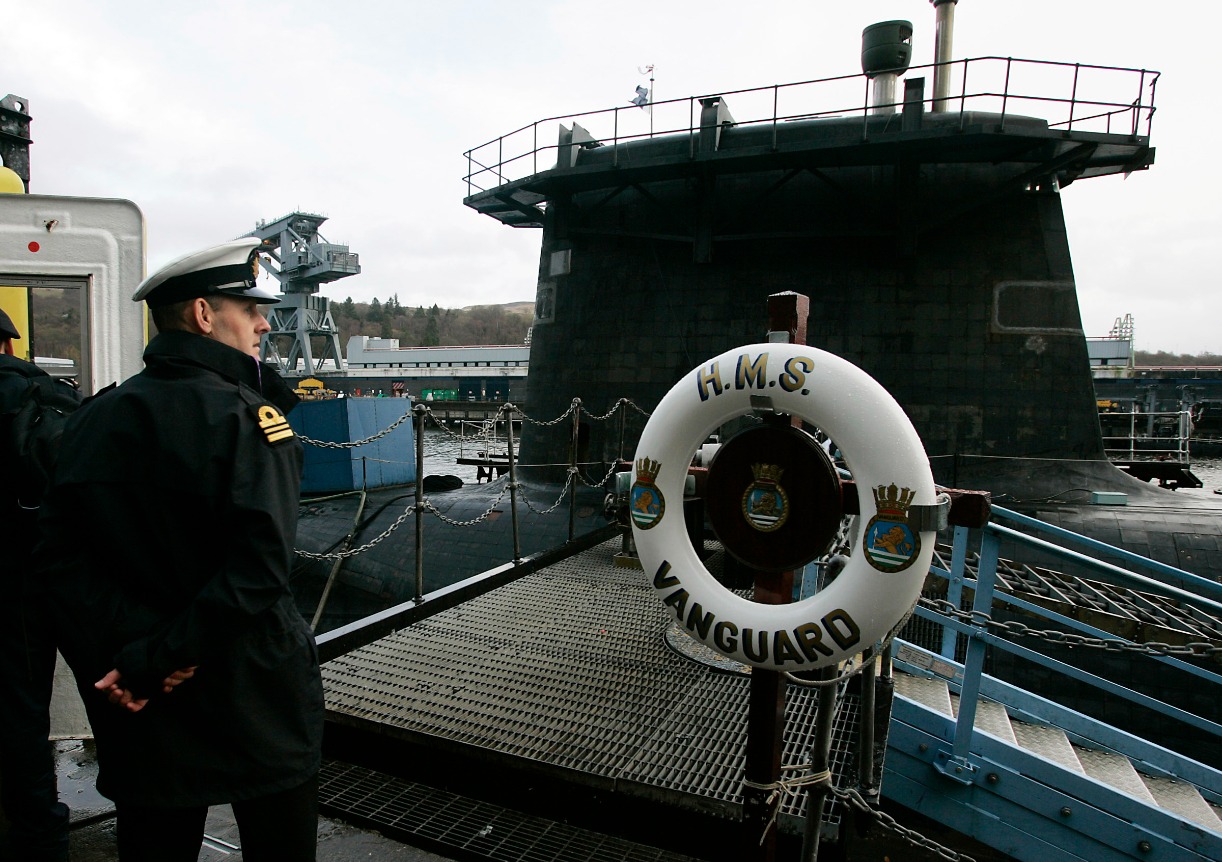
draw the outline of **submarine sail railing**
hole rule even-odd
[[[734,118],[727,123],[737,128],[771,126],[771,150],[779,149],[779,131],[785,123],[803,120],[842,118],[859,115],[864,135],[872,129],[869,100],[870,84],[866,74],[852,74],[652,102],[649,127],[639,129],[619,116],[626,110],[631,118],[640,109],[631,105],[543,118],[466,150],[467,173],[463,178],[469,199],[508,184],[525,181],[552,167],[573,167],[561,155],[579,150],[611,147],[610,162],[620,166],[622,149],[633,143],[670,135],[689,136],[689,157],[696,158],[702,122],[699,106],[704,100],[735,98]],[[944,99],[932,93],[921,99],[928,106],[958,102],[958,120],[961,127],[972,114],[993,115],[1003,131],[1017,103],[1043,111],[1050,130],[1113,134],[1113,123],[1125,118],[1124,133],[1136,139],[1142,130],[1149,137],[1155,112],[1154,97],[1160,72],[1146,69],[994,56],[984,56],[909,68],[907,79],[916,80],[925,72],[960,69],[958,94]],[[563,138],[554,143],[540,143],[542,129],[549,138],[557,124],[579,124],[585,135],[578,141]],[[969,71],[974,89],[968,89]]]

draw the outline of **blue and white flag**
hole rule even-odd
[[[649,96],[649,89],[638,85],[636,88],[636,96],[630,100],[631,103],[643,109],[647,107],[650,101]]]

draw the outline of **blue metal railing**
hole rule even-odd
[[[941,655],[953,661],[959,634],[967,638],[967,646],[953,756],[966,757],[972,734],[985,657],[989,648],[1004,650],[1030,662],[1218,737],[1222,739],[1222,723],[1197,715],[1022,646],[989,630],[993,605],[1002,604],[1079,633],[1091,645],[1101,649],[1130,651],[1198,678],[1203,685],[1214,686],[1222,696],[1222,674],[1175,656],[1217,655],[1216,645],[1198,644],[1154,650],[1018,597],[996,591],[999,549],[1003,540],[1094,572],[1112,583],[1168,598],[1222,618],[1222,584],[997,506],[993,508],[993,520],[982,529],[976,578],[969,577],[967,567],[968,529],[956,528],[949,571],[934,566],[932,573],[948,580],[947,602],[961,609],[964,588],[974,591],[970,622],[921,606],[915,615],[943,626]],[[1092,557],[1090,553],[1105,554],[1144,570],[1144,574]],[[1061,639],[1062,643],[1084,642],[1072,637]],[[1018,531],[1017,526],[1047,538]]]
[[[548,170],[556,164],[561,143],[544,143],[559,123],[579,124],[594,137],[596,146],[613,146],[612,163],[618,166],[624,146],[636,140],[679,134],[688,134],[693,157],[700,130],[701,100],[733,97],[734,126],[771,126],[773,147],[777,144],[778,124],[797,120],[860,116],[863,135],[868,135],[870,112],[869,96],[872,82],[865,75],[856,74],[662,101],[649,105],[649,114],[632,104],[588,112],[550,117],[533,122],[464,152],[468,171],[463,178],[469,196]],[[959,93],[946,99],[925,98],[927,106],[949,113],[957,110],[961,127],[973,112],[995,113],[1002,129],[1018,105],[1041,113],[1050,127],[1071,132],[1097,132],[1137,137],[1144,126],[1146,137],[1150,134],[1158,72],[1141,69],[999,57],[980,57],[914,67],[906,73],[911,78],[942,66],[959,79]]]
[[[894,666],[914,674],[941,678],[959,698],[957,713],[929,724],[910,709],[898,727],[894,719],[888,769],[899,800],[997,847],[995,831],[973,820],[982,810],[995,818],[1020,817],[1027,824],[1009,831],[1009,852],[1021,859],[1142,858],[1155,850],[1171,860],[1217,858],[1218,836],[1166,809],[1151,805],[1022,747],[1013,745],[976,727],[977,705],[984,698],[1003,705],[1011,719],[1060,729],[1072,744],[1122,755],[1147,774],[1190,783],[1210,805],[1222,805],[1222,730],[1216,705],[1222,692],[1222,584],[996,506],[990,523],[976,531],[956,527],[948,565],[937,558],[930,574],[947,580],[945,601],[922,599],[914,615],[942,631],[917,630],[916,638],[934,645],[929,650],[898,640]],[[1175,644],[1131,640],[1098,627],[1108,624],[1089,613],[1096,626],[1043,606],[1039,588],[1032,597],[1014,587],[1015,565],[1001,559],[1003,550],[1013,560],[1039,557],[1041,566],[1058,567],[1135,593],[1114,593],[1134,602],[1131,612],[1140,619],[1143,605],[1168,611],[1151,617]],[[1134,656],[1125,675],[1079,659],[1080,649],[1054,657],[1035,640]],[[1156,663],[1145,679],[1162,687],[1170,671],[1183,674],[1175,688],[1191,697],[1167,696],[1138,681],[1143,662]],[[987,657],[997,661],[995,650],[1013,656],[1006,681],[984,673]],[[1143,729],[1114,726],[1114,715],[1147,711]],[[1048,622],[1044,630],[997,615],[1001,607]],[[1034,670],[1030,674],[1014,666],[1024,663]],[[974,560],[969,545],[980,541]]]

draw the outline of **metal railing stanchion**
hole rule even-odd
[[[513,550],[514,555],[513,562],[518,565],[522,559],[517,502],[517,482],[514,445],[514,437],[512,423],[515,409],[512,404],[506,404],[507,450]]]
[[[415,413],[414,421],[416,436],[415,527],[415,591],[414,602],[418,604],[423,603],[423,553],[424,531],[423,527],[424,505],[423,489],[424,469],[424,430],[427,407],[418,403],[412,408]]]
[[[573,541],[576,527],[575,523],[576,507],[578,449],[581,409],[581,398],[574,398],[572,402],[573,408],[573,417],[570,446],[569,479],[570,483],[569,496],[569,512],[568,541]]]

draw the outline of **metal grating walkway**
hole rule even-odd
[[[322,769],[320,784],[320,805],[392,835],[420,839],[443,851],[455,851],[501,862],[548,862],[578,859],[611,862],[698,862],[694,857],[676,854],[554,821],[530,816],[357,766],[327,760]]]
[[[678,655],[665,645],[670,618],[641,571],[612,565],[621,541],[617,538],[437,614],[325,664],[323,670],[329,720],[380,735],[426,745],[435,740],[522,759],[569,776],[579,774],[604,787],[726,817],[739,817],[749,681],[746,674],[728,672]],[[784,764],[805,763],[813,735],[816,691],[791,684],[787,696]],[[836,723],[833,770],[838,786],[851,783],[847,735],[857,732],[857,698],[844,697]],[[783,806],[782,829],[797,831],[802,800],[794,797]],[[831,806],[825,822],[833,826],[839,822],[839,806]],[[720,550],[706,564],[716,574]]]

